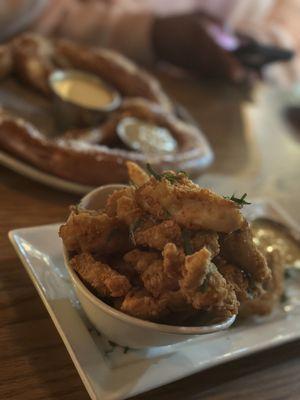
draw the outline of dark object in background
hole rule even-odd
[[[233,53],[244,66],[255,70],[259,70],[266,65],[274,62],[283,61],[290,61],[295,53],[290,50],[280,48],[276,46],[262,44],[251,38],[247,37],[243,37],[240,46]]]
[[[152,33],[153,37],[153,46],[158,59],[193,72],[202,77],[223,78],[236,82],[246,81],[252,74],[260,76],[261,68],[267,64],[278,61],[287,61],[291,59],[293,55],[292,51],[259,43],[253,39],[237,32],[232,32],[228,29],[217,19],[203,13],[179,15],[164,17],[159,17],[155,20]]]
[[[284,114],[285,117],[292,126],[297,134],[300,134],[300,106],[290,106],[285,109]]]

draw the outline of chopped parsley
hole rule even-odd
[[[153,176],[156,180],[161,181],[162,179],[166,179],[167,180],[172,184],[173,184],[177,183],[180,178],[182,178],[182,175],[188,177],[187,173],[183,171],[180,171],[176,173],[169,172],[165,172],[161,174],[154,170],[152,166],[148,163],[146,165],[149,175]]]
[[[225,199],[233,201],[242,207],[245,205],[250,205],[251,203],[246,201],[245,198],[246,200],[247,193],[244,193],[241,197],[241,198],[236,197],[234,192],[234,194],[229,197],[230,196],[223,196]]]

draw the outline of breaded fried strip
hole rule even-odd
[[[163,263],[164,273],[169,277],[177,280],[181,277],[182,269],[183,264],[185,259],[183,250],[176,247],[177,246],[173,243],[167,243],[164,248],[162,253],[163,257]]]
[[[239,313],[242,317],[247,317],[251,315],[265,315],[270,313],[279,301],[284,291],[284,263],[282,262],[282,258],[280,254],[277,250],[274,250],[270,253],[266,252],[265,255],[269,266],[272,272],[272,277],[267,283],[265,287],[265,291],[260,297],[246,300],[247,301],[242,302],[241,307]]]
[[[139,205],[147,212],[151,214],[156,218],[162,220],[166,219],[166,212],[181,226],[192,229],[212,230],[218,232],[232,232],[242,227],[245,222],[244,218],[240,212],[239,206],[235,202],[226,199],[206,189],[200,188],[195,185],[191,185],[176,183],[172,183],[165,178],[158,180],[153,177],[136,191],[136,198]]]
[[[253,240],[250,228],[248,226],[242,230],[239,230],[228,235],[223,235],[220,239],[220,249],[221,247],[220,255],[230,263],[236,265],[253,276],[254,280],[258,282],[263,282],[271,277],[271,272],[263,255],[258,249]]]
[[[211,311],[215,310],[220,315],[227,317],[237,314],[239,305],[234,291],[232,285],[228,284],[221,274],[218,271],[215,265],[211,261],[211,254],[205,247],[203,249],[185,258],[185,264],[183,270],[183,278],[179,281],[181,290],[183,294],[186,298],[188,303],[192,304],[193,307],[199,310]]]
[[[177,245],[180,245],[182,241],[181,234],[181,230],[177,223],[171,220],[167,220],[153,226],[149,228],[144,230],[139,229],[134,233],[136,243],[137,245],[144,246],[152,248],[159,250],[163,250],[164,246],[168,243],[172,242]]]
[[[193,232],[190,239],[192,248],[195,252],[200,250],[204,247],[206,247],[210,252],[212,256],[212,258],[218,255],[218,254],[220,250],[219,241],[218,242],[219,237],[217,233],[216,232],[202,231],[198,231],[193,234]]]
[[[230,264],[220,258],[217,258],[215,263],[219,271],[228,283],[232,284],[238,300],[241,302],[249,299],[249,295],[250,289],[249,280],[243,271],[238,267],[232,264]]]
[[[173,277],[165,273],[163,259],[159,256],[155,256],[153,253],[145,251],[134,250],[125,256],[124,260],[131,263],[136,270],[140,275],[140,277],[146,290],[150,293],[156,298],[160,296],[163,292],[171,290],[179,290],[178,277]]]
[[[108,197],[106,204],[105,210],[108,215],[112,217],[118,216],[117,215],[117,203],[120,198],[124,196],[127,197],[132,197],[133,195],[133,190],[130,186],[125,188],[116,190],[110,195]]]
[[[145,184],[149,179],[149,177],[147,173],[139,166],[135,163],[130,161],[127,161],[126,164],[128,172],[129,178],[129,180],[133,182],[136,187],[139,187]]]
[[[132,316],[146,320],[154,321],[160,319],[168,314],[168,310],[166,306],[166,300],[162,299],[156,299],[149,293],[144,289],[134,289],[128,293],[125,298],[121,305],[120,310]]]
[[[129,251],[131,245],[128,236],[128,229],[126,225],[114,217],[110,217],[104,213],[93,213],[86,211],[80,211],[78,212],[72,211],[66,223],[60,227],[59,235],[62,239],[64,244],[68,251],[87,252],[95,252],[99,254],[109,254],[115,252]]]
[[[159,253],[153,252],[148,252],[142,251],[138,249],[135,249],[131,251],[124,255],[124,261],[132,265],[139,274],[142,274],[148,267],[151,263],[159,259],[160,257]]]
[[[121,297],[126,295],[132,287],[128,279],[114,270],[108,265],[96,260],[88,253],[83,253],[76,256],[71,259],[70,263],[73,269],[78,273],[82,280],[90,285],[102,297],[106,297],[110,296],[115,297]]]

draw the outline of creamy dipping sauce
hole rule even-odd
[[[265,248],[268,252],[272,252],[275,249],[279,251],[283,258],[284,264],[287,266],[293,265],[300,268],[300,245],[294,237],[289,233],[287,228],[270,220],[263,218],[259,218],[251,222],[251,229],[253,233],[254,238],[254,242],[260,247]]]
[[[93,109],[102,109],[112,103],[115,97],[114,92],[99,80],[78,75],[74,74],[69,76],[67,75],[61,79],[52,80],[52,86],[55,92],[63,99],[71,102],[83,107]]]
[[[126,117],[120,121],[117,127],[117,132],[119,137],[126,145],[132,149],[146,154],[161,153],[172,153],[176,151],[178,147],[177,142],[168,129],[133,117]]]

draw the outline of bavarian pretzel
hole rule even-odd
[[[198,128],[182,121],[173,114],[171,102],[162,90],[158,81],[126,59],[113,51],[101,49],[89,49],[64,40],[51,41],[36,35],[26,34],[15,39],[0,52],[0,73],[5,76],[12,72],[27,85],[49,97],[48,75],[57,67],[82,69],[94,73],[110,83],[124,96],[121,105],[116,111],[109,114],[104,122],[96,127],[66,132],[56,139],[49,139],[32,124],[4,110],[0,110],[0,148],[43,171],[71,181],[93,186],[114,182],[127,182],[125,162],[130,160],[144,165],[149,161],[159,169],[171,168],[181,169],[194,174],[202,167],[203,158],[209,151],[208,144]],[[178,149],[176,153],[151,155],[151,161],[146,155],[127,148],[118,137],[116,132],[119,121],[126,116],[132,116],[167,128],[177,141]]]

